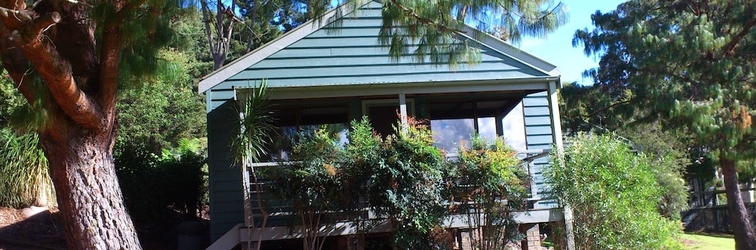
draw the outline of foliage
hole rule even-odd
[[[368,184],[368,188],[371,192],[368,199],[370,204],[377,216],[388,218],[393,227],[393,247],[399,249],[435,249],[441,247],[442,242],[435,241],[434,237],[442,227],[443,220],[448,211],[443,203],[445,199],[442,195],[446,187],[442,174],[446,165],[441,151],[433,145],[431,130],[419,123],[410,119],[409,124],[399,124],[394,127],[396,134],[387,137],[381,148],[383,158],[373,168]]]
[[[213,69],[219,69],[226,61],[236,59],[301,24],[307,20],[319,17],[331,6],[331,1],[313,0],[272,0],[262,1],[256,0],[234,1],[229,2],[221,1],[198,0],[198,2],[202,15],[202,22],[204,26],[204,38],[203,47],[207,46],[209,54],[205,54],[202,61],[213,61]],[[239,12],[242,16],[235,16]]]
[[[747,164],[737,164],[738,161],[746,161],[756,158],[753,148],[756,143],[752,115],[756,113],[756,90],[750,86],[756,85],[756,52],[756,38],[753,1],[669,1],[637,0],[623,3],[615,10],[608,13],[597,13],[592,17],[596,29],[578,31],[573,41],[574,45],[583,45],[586,54],[601,55],[600,67],[589,72],[598,84],[628,89],[634,93],[633,105],[649,107],[649,115],[665,118],[670,126],[679,126],[687,129],[698,144],[706,146],[711,157],[717,157],[723,173],[727,192],[730,217],[735,232],[738,249],[756,249],[756,238],[737,186],[737,171],[742,172]]]
[[[120,101],[117,105],[119,125],[119,134],[117,140],[117,148],[141,144],[137,147],[149,149],[153,154],[160,154],[161,149],[178,146],[181,139],[202,137],[205,132],[205,117],[203,99],[195,93],[192,81],[188,74],[191,58],[186,54],[173,50],[163,50],[159,52],[161,59],[157,62],[158,74],[148,81],[122,90],[119,94]]]
[[[658,123],[654,124],[642,124],[621,129],[618,133],[632,141],[634,148],[645,155],[651,166],[655,177],[656,185],[660,188],[661,196],[657,205],[659,213],[669,219],[675,221],[680,221],[681,212],[688,209],[688,188],[685,181],[682,177],[686,167],[691,164],[690,156],[694,152],[686,152],[686,137],[684,133],[673,131],[662,131]]]
[[[243,114],[240,120],[237,128],[232,131],[242,131],[233,137],[232,147],[233,155],[237,162],[246,163],[247,161],[256,162],[266,153],[266,148],[271,142],[271,136],[275,134],[276,128],[273,124],[275,120],[272,112],[271,105],[267,98],[267,84],[264,80],[260,85],[253,88],[248,97],[241,101],[239,113]]]
[[[574,229],[576,245],[581,249],[681,249],[680,244],[677,240],[679,230],[674,222],[660,216],[657,212],[657,201],[662,195],[649,161],[644,154],[637,155],[630,151],[630,146],[607,135],[592,135],[581,134],[568,142],[569,146],[565,151],[563,157],[552,155],[552,167],[544,173],[554,193],[562,203],[570,205],[574,212]]]
[[[643,110],[637,110],[639,107],[625,105],[632,97],[633,93],[629,90],[601,85],[586,86],[575,83],[564,83],[562,89],[559,90],[559,101],[562,127],[570,133],[577,133],[583,131],[605,130],[614,131],[637,121],[643,114]]]
[[[347,143],[342,145],[338,133],[323,127],[315,131],[304,131],[300,133],[288,162],[282,162],[283,167],[266,172],[264,176],[274,181],[271,189],[279,199],[292,201],[299,221],[305,228],[305,245],[307,249],[319,249],[324,239],[317,237],[319,230],[326,229],[338,220],[349,221],[361,232],[367,232],[376,224],[363,213],[368,207],[377,217],[387,219],[392,227],[391,245],[397,249],[443,249],[449,237],[443,226],[444,219],[452,213],[469,214],[468,221],[473,228],[480,228],[481,237],[476,244],[485,249],[501,249],[506,242],[519,240],[521,236],[510,212],[524,207],[526,176],[514,151],[499,139],[490,144],[477,136],[471,149],[462,149],[459,161],[452,163],[446,161],[440,150],[433,146],[431,130],[410,118],[408,125],[397,124],[395,128],[396,134],[383,138],[373,131],[367,118],[352,122]]]
[[[6,72],[0,79],[0,181],[0,206],[20,208],[32,205],[41,206],[52,206],[56,205],[54,188],[51,181],[48,170],[47,159],[39,144],[39,135],[24,132],[23,121],[31,119],[27,116],[28,108],[25,101],[22,97],[14,94],[15,90],[12,80],[8,77]],[[17,130],[13,127],[22,128]]]
[[[13,83],[12,85],[12,81],[4,72],[0,78],[0,127],[5,128],[9,127],[14,111],[25,104],[25,100],[19,96],[14,94],[15,90]]]
[[[476,62],[478,57],[477,50],[455,39],[463,35],[480,35],[478,34],[464,34],[463,27],[466,23],[476,25],[478,29],[491,34],[501,39],[518,43],[523,36],[543,37],[568,21],[567,8],[562,2],[554,4],[549,0],[507,1],[503,0],[447,1],[405,0],[383,1],[383,25],[381,29],[379,43],[390,47],[390,54],[396,58],[407,55],[410,49],[414,50],[413,54],[418,61],[429,60],[434,63],[455,65],[459,62]],[[312,0],[271,0],[267,1],[247,0],[225,4],[221,1],[199,0],[205,25],[206,38],[204,45],[208,45],[211,56],[204,59],[213,59],[215,69],[219,68],[229,59],[234,59],[250,51],[309,20],[321,18],[326,11],[334,7],[333,4],[346,4],[353,8],[363,0],[340,0],[334,1]],[[410,40],[419,42],[420,46],[409,48]],[[238,18],[230,13],[242,13]]]
[[[17,134],[10,130],[4,128],[0,130],[0,181],[0,206],[18,208],[27,207],[31,205],[42,206],[54,206],[55,202],[55,192],[49,174],[47,160],[39,144],[39,136],[31,133],[23,134]]]
[[[634,107],[625,105],[632,100],[632,91],[622,88],[617,89],[606,85],[583,86],[572,83],[566,85],[560,91],[560,110],[564,110],[562,124],[572,134],[583,132],[599,133],[614,132],[630,141],[635,149],[646,154],[653,165],[657,183],[662,189],[663,196],[658,205],[660,213],[666,217],[675,220],[679,220],[681,211],[687,208],[687,188],[682,176],[688,166],[693,169],[710,170],[713,174],[713,168],[704,168],[700,159],[702,155],[696,149],[700,148],[691,139],[690,134],[681,129],[663,130],[663,121],[651,121],[644,117],[649,111],[642,107]]]
[[[449,174],[448,181],[451,181],[452,202],[459,203],[452,209],[461,214],[467,214],[466,222],[471,228],[475,228],[477,237],[471,237],[471,244],[477,249],[504,249],[507,243],[521,240],[523,235],[519,232],[517,223],[514,219],[512,212],[524,210],[526,204],[523,202],[526,197],[527,174],[516,155],[515,151],[505,144],[503,138],[498,138],[490,143],[476,134],[471,140],[471,148],[461,148],[459,158],[455,165],[454,173]]]
[[[183,219],[196,219],[198,207],[207,202],[206,158],[199,149],[199,139],[192,140],[184,139],[180,141],[179,147],[172,150],[165,150],[162,155],[153,154],[150,149],[138,144],[125,147],[114,156],[117,174],[123,191],[124,202],[135,222],[144,225],[179,222]]]
[[[419,46],[413,49],[415,58],[419,61],[429,60],[433,63],[449,64],[453,66],[460,62],[476,62],[477,52],[467,44],[454,39],[464,33],[463,26],[467,23],[475,23],[478,29],[496,36],[506,41],[519,42],[523,35],[537,36],[541,37],[553,31],[567,21],[567,8],[561,2],[555,5],[551,5],[552,1],[537,0],[519,1],[491,0],[459,1],[392,0],[383,2],[383,25],[380,32],[380,43],[390,47],[390,55],[397,57],[403,56],[410,50],[408,46],[410,40],[419,42]],[[347,2],[356,2],[351,0]]]
[[[410,126],[399,125],[395,127],[397,133],[384,140],[373,132],[366,118],[359,122],[352,122],[352,130],[349,134],[349,143],[339,147],[338,133],[329,132],[328,128],[324,127],[312,133],[302,133],[291,156],[292,163],[286,163],[283,170],[267,175],[277,180],[274,188],[281,198],[293,200],[294,206],[304,225],[311,230],[316,230],[324,223],[334,223],[334,215],[339,214],[343,217],[350,217],[360,230],[368,230],[372,224],[360,216],[364,203],[380,218],[387,218],[393,227],[392,246],[401,249],[435,249],[442,245],[434,238],[441,234],[443,218],[449,213],[444,204],[445,185],[442,174],[446,166],[440,151],[432,143],[431,131],[414,123]],[[324,240],[317,238],[316,231],[306,233],[313,236],[310,244]]]
[[[293,207],[304,230],[303,242],[306,249],[316,250],[322,249],[326,237],[320,237],[319,233],[323,230],[331,229],[337,216],[343,212],[342,208],[347,206],[351,200],[342,199],[341,194],[346,193],[344,182],[348,181],[342,174],[340,161],[342,152],[338,145],[338,134],[329,133],[324,127],[312,133],[301,134],[299,143],[295,146],[291,155],[290,162],[282,163],[283,167],[275,175],[271,191],[283,200],[292,202]]]

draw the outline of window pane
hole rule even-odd
[[[300,108],[298,107],[280,108],[274,112],[275,114],[279,128],[279,133],[269,148],[270,150],[268,160],[286,160],[293,147],[298,142],[300,133],[307,135],[310,134],[324,126],[328,131],[339,135],[339,141],[340,145],[344,145],[347,141],[348,123],[348,108],[344,106],[332,106],[330,107]]]
[[[514,149],[518,151],[524,151],[527,149],[526,147],[525,130],[523,113],[522,106],[521,102],[510,111],[504,118],[502,123],[503,125],[503,135],[506,142],[509,145]]]
[[[478,121],[478,125],[479,133],[481,137],[487,139],[485,140],[491,141],[495,139],[497,137],[496,132],[496,122],[494,117],[487,117],[483,118],[479,118]]]
[[[434,145],[449,153],[453,153],[457,152],[460,145],[464,145],[469,148],[469,140],[471,135],[475,132],[474,127],[474,119],[443,119],[441,120],[431,120],[431,129],[433,132]]]

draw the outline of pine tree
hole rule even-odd
[[[117,132],[116,110],[117,94],[122,85],[132,83],[141,76],[156,70],[156,50],[168,43],[170,12],[177,3],[161,0],[139,0],[75,1],[41,0],[29,6],[23,1],[0,0],[0,59],[4,68],[13,80],[13,84],[39,118],[37,129],[50,168],[64,225],[64,233],[69,249],[139,249],[140,247],[132,222],[123,206],[122,195],[115,173],[113,161],[113,149]],[[522,35],[544,35],[566,21],[564,5],[549,6],[546,0],[513,1],[507,0],[484,0],[472,1],[450,0],[384,0],[384,28],[386,37],[409,37],[413,39],[425,39],[427,46],[415,52],[454,58],[467,52],[447,45],[448,40],[461,32],[458,28],[466,21],[478,21],[492,32],[498,31],[501,36],[515,41]],[[219,3],[214,9],[227,19],[215,19],[221,34],[229,34],[232,29],[226,27],[227,21],[236,18],[234,8],[225,8]],[[315,5],[307,10],[311,17],[318,17],[331,1],[309,1]],[[477,15],[484,13],[497,16],[497,22],[486,22]],[[398,49],[403,39],[389,43]],[[353,4],[359,0],[347,0]],[[228,50],[219,50],[224,55]]]
[[[637,0],[623,3],[615,10],[608,13],[597,12],[592,18],[596,27],[592,31],[584,30],[577,32],[573,41],[575,45],[584,45],[585,52],[589,55],[596,54],[601,56],[600,67],[591,73],[598,84],[631,90],[634,95],[632,104],[648,108],[652,115],[667,119],[667,124],[680,126],[690,131],[699,145],[707,145],[712,158],[717,159],[724,175],[730,219],[737,249],[756,249],[756,239],[753,226],[745,209],[738,185],[738,168],[736,162],[755,159],[756,133],[751,115],[756,114],[756,92],[753,88],[756,84],[756,2],[751,0],[710,1]]]
[[[115,174],[112,152],[117,127],[115,106],[119,85],[153,69],[155,48],[168,41],[167,20],[159,14],[170,8],[168,2],[159,0],[142,0],[82,1],[41,0],[28,7],[24,1],[0,1],[0,58],[14,85],[40,118],[36,128],[49,165],[64,226],[64,235],[69,248],[76,249],[140,249],[132,222],[123,205],[121,192]]]

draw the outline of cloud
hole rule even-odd
[[[449,152],[455,152],[460,143],[469,143],[470,136],[474,131],[473,119],[450,119],[448,120],[435,120],[431,121],[431,128],[434,134],[435,145]],[[504,137],[507,144],[517,151],[526,151],[525,129],[521,102],[508,114],[503,118],[502,122]],[[493,139],[496,134],[495,118],[490,117],[479,119],[479,131],[482,137],[489,139]]]
[[[541,46],[545,43],[546,39],[532,38],[523,38],[520,43],[519,48],[524,51],[529,51],[533,49]]]
[[[522,108],[522,103],[519,103],[511,112],[504,117],[503,122],[503,132],[506,143],[518,151],[525,151],[527,148],[526,144],[525,133],[524,118]]]

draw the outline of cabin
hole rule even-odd
[[[234,161],[231,151],[232,129],[239,119],[239,103],[263,80],[267,81],[269,99],[278,109],[280,126],[285,127],[326,124],[344,124],[364,116],[369,117],[376,132],[383,133],[403,117],[412,116],[430,120],[432,131],[448,136],[439,136],[438,146],[448,148],[472,131],[508,138],[521,137],[520,155],[532,181],[528,210],[517,215],[517,220],[528,237],[522,249],[534,249],[539,245],[539,223],[562,220],[562,214],[554,201],[544,199],[542,169],[548,167],[548,151],[553,146],[562,144],[557,92],[560,87],[560,73],[557,67],[496,38],[466,27],[462,39],[480,50],[480,59],[474,63],[461,62],[454,67],[419,61],[412,54],[396,59],[389,56],[388,47],[378,44],[378,34],[382,24],[381,13],[382,3],[375,1],[364,1],[359,7],[340,6],[326,13],[323,18],[306,23],[207,76],[200,83],[198,92],[206,94],[211,233],[212,249],[230,249],[241,243],[260,240],[269,241],[296,238],[286,226],[272,218],[265,228],[253,230],[249,220],[258,211],[250,201],[250,168],[272,166],[276,163],[257,163],[243,167]],[[332,234],[348,236],[352,231],[345,229]],[[519,118],[506,120],[507,115]]]

